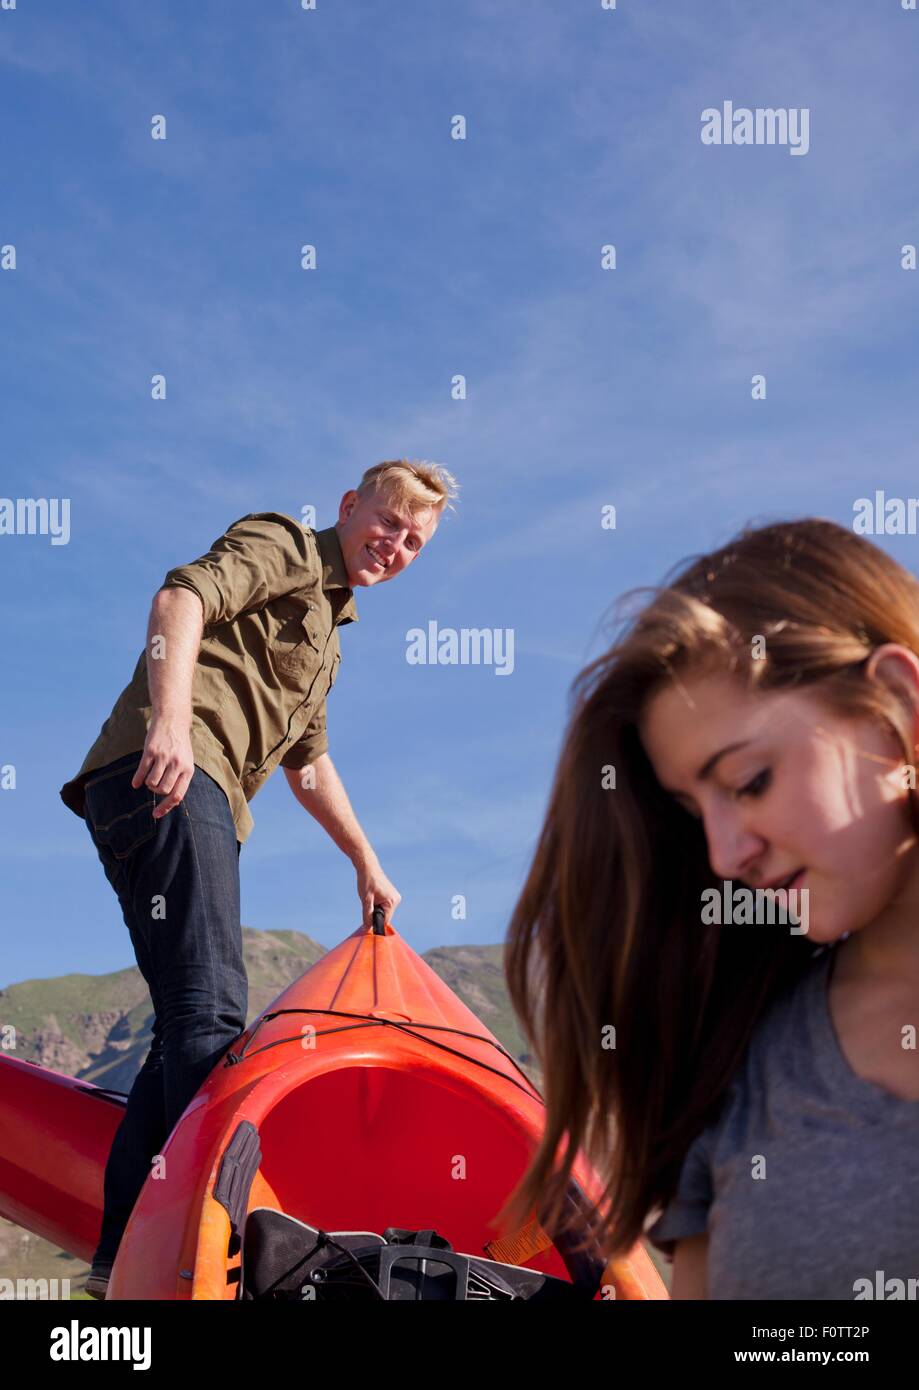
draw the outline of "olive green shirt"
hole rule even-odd
[[[285,514],[270,512],[250,514],[233,523],[203,557],[167,572],[162,587],[185,587],[197,593],[203,606],[204,630],[193,675],[191,740],[195,764],[214,778],[226,793],[240,843],[248,838],[254,823],[247,804],[278,765],[301,770],[328,749],[326,698],[337,676],[340,659],[338,625],[359,620],[335,525],[315,532]],[[147,653],[142,651],[130,683],[122,692],[76,776],[60,789],[61,799],[79,816],[84,816],[83,783],[90,772],[132,752],[142,753],[152,712],[147,676]]]

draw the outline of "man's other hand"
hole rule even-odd
[[[364,927],[369,930],[372,926],[372,913],[375,906],[384,908],[384,921],[389,922],[396,908],[401,901],[401,895],[382,870],[378,859],[374,856],[360,861],[357,865],[357,891],[362,904],[363,920]]]

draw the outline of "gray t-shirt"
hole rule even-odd
[[[829,1010],[827,987],[834,947],[821,947],[800,979],[770,1003],[731,1082],[714,1121],[695,1138],[683,1162],[677,1194],[644,1236],[670,1258],[677,1240],[709,1230],[708,1265],[710,1299],[837,1299],[919,1297],[919,1260],[919,1101],[908,1101],[855,1074],[842,1051]],[[756,1155],[765,1160],[765,1177],[756,1178]],[[906,1292],[900,1292],[890,1280],[903,1280]]]

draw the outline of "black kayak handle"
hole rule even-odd
[[[385,935],[385,909],[381,906],[375,906],[372,911],[372,932],[376,935]]]

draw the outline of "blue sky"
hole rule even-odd
[[[598,0],[492,0],[250,4],[235,0],[79,7],[61,1],[0,12],[0,117],[4,134],[0,245],[16,245],[17,269],[0,274],[5,349],[0,394],[0,496],[70,498],[71,540],[0,535],[0,763],[16,766],[17,789],[0,792],[1,983],[133,964],[127,932],[84,825],[58,799],[130,676],[143,643],[150,599],[168,569],[193,559],[246,511],[318,509],[317,526],[333,524],[340,497],[371,463],[397,456],[438,460],[459,478],[461,498],[418,563],[395,583],[356,594],[361,621],[341,630],[342,668],[328,708],[331,754],[384,869],[404,896],[393,923],[414,948],[501,940],[540,828],[575,674],[609,640],[602,623],[617,595],[722,542],[747,521],[819,514],[850,525],[854,500],[880,487],[899,497],[917,493],[917,274],[900,270],[900,245],[919,242],[917,96],[919,17],[894,0],[801,7],[800,0],[659,0],[603,11]],[[331,947],[360,923],[353,867],[295,800],[279,772],[251,803],[256,826],[241,855],[244,923],[302,930]],[[724,103],[810,109],[810,148],[703,146],[699,114]],[[515,670],[406,664],[407,629],[438,626],[514,628]],[[915,536],[879,542],[916,570]],[[298,268],[303,243],[317,245],[317,271]],[[165,372],[167,400],[150,400],[150,378]],[[767,400],[751,401],[750,377],[766,374]],[[603,244],[616,244],[617,270],[600,269]],[[467,400],[450,399],[453,374],[467,377]],[[466,116],[467,140],[449,138],[453,115]],[[467,896],[467,920],[451,919],[453,895]],[[149,138],[155,114],[166,115],[167,140]],[[614,532],[599,525],[606,504],[618,509]]]

